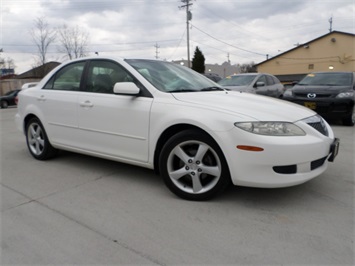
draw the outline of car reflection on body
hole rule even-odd
[[[270,188],[291,186],[303,183],[323,173],[336,155],[339,143],[329,125],[314,112],[304,107],[284,101],[251,94],[224,90],[209,79],[183,66],[163,61],[135,59],[102,58],[95,57],[74,60],[60,65],[49,74],[35,87],[22,91],[19,95],[19,104],[16,119],[17,127],[25,133],[29,151],[35,159],[44,160],[54,156],[61,149],[118,161],[153,169],[162,176],[168,188],[179,197],[191,200],[206,200],[222,192],[231,182],[235,185]]]
[[[229,90],[234,90],[242,92],[246,92],[256,94],[278,98],[281,98],[285,90],[284,86],[281,83],[275,76],[269,74],[261,73],[244,73],[240,74],[235,74],[227,77],[217,82],[219,85]]]

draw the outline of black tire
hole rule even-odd
[[[160,168],[160,172],[167,187],[175,194],[183,199],[199,201],[208,200],[225,190],[227,186],[231,183],[230,173],[224,156],[221,150],[215,141],[208,135],[202,131],[194,130],[186,130],[176,134],[167,141],[163,148],[159,158]]]
[[[27,146],[31,155],[38,160],[46,160],[55,156],[58,150],[53,147],[52,146],[49,141],[46,133],[44,128],[42,124],[38,118],[31,118],[26,126],[26,138]]]
[[[353,109],[352,114],[351,114],[347,117],[342,120],[343,124],[343,125],[348,126],[354,126],[355,122],[355,107],[353,107]]]
[[[1,101],[0,106],[2,109],[8,108],[8,102],[6,101]]]

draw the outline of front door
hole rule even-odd
[[[85,88],[85,92],[80,93],[78,100],[78,123],[82,138],[81,143],[83,149],[110,157],[131,161],[148,162],[148,147],[149,127],[150,111],[153,99],[149,97],[142,97],[126,95],[117,95],[113,94],[113,87],[116,82],[134,82],[133,77],[121,66],[115,62],[103,60],[95,60],[90,63],[88,68]]]

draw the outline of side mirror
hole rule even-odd
[[[293,81],[292,84],[293,86],[298,84],[298,81]]]
[[[260,81],[261,82],[257,82],[255,87],[260,87],[265,86],[265,83]]]
[[[137,95],[140,93],[140,89],[137,87],[135,83],[131,82],[119,82],[115,84],[113,89],[114,93],[115,94],[132,95]]]

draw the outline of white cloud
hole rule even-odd
[[[17,0],[1,0],[1,22],[0,47],[5,51],[0,56],[13,58],[17,67],[15,72],[20,73],[31,68],[34,63],[33,58],[37,51],[29,34],[35,18],[44,17],[53,28],[66,24],[70,26],[79,26],[89,31],[90,35],[90,45],[88,49],[92,55],[96,51],[103,55],[116,55],[120,56],[154,58],[156,54],[155,44],[159,45],[159,58],[170,60],[186,58],[186,30],[185,11],[177,8],[185,3],[178,0],[115,0],[33,0],[29,1]],[[207,63],[222,63],[227,60],[228,53],[232,63],[259,62],[265,60],[267,53],[271,56],[293,48],[295,43],[303,43],[327,33],[329,26],[328,19],[333,16],[333,30],[355,33],[355,4],[353,0],[292,0],[288,1],[280,0],[199,0],[191,2],[193,18],[191,22],[190,37],[190,53],[192,58],[195,47],[199,46],[205,56]],[[56,60],[63,61],[63,55],[57,53],[56,47],[52,47],[48,56],[49,60]]]

